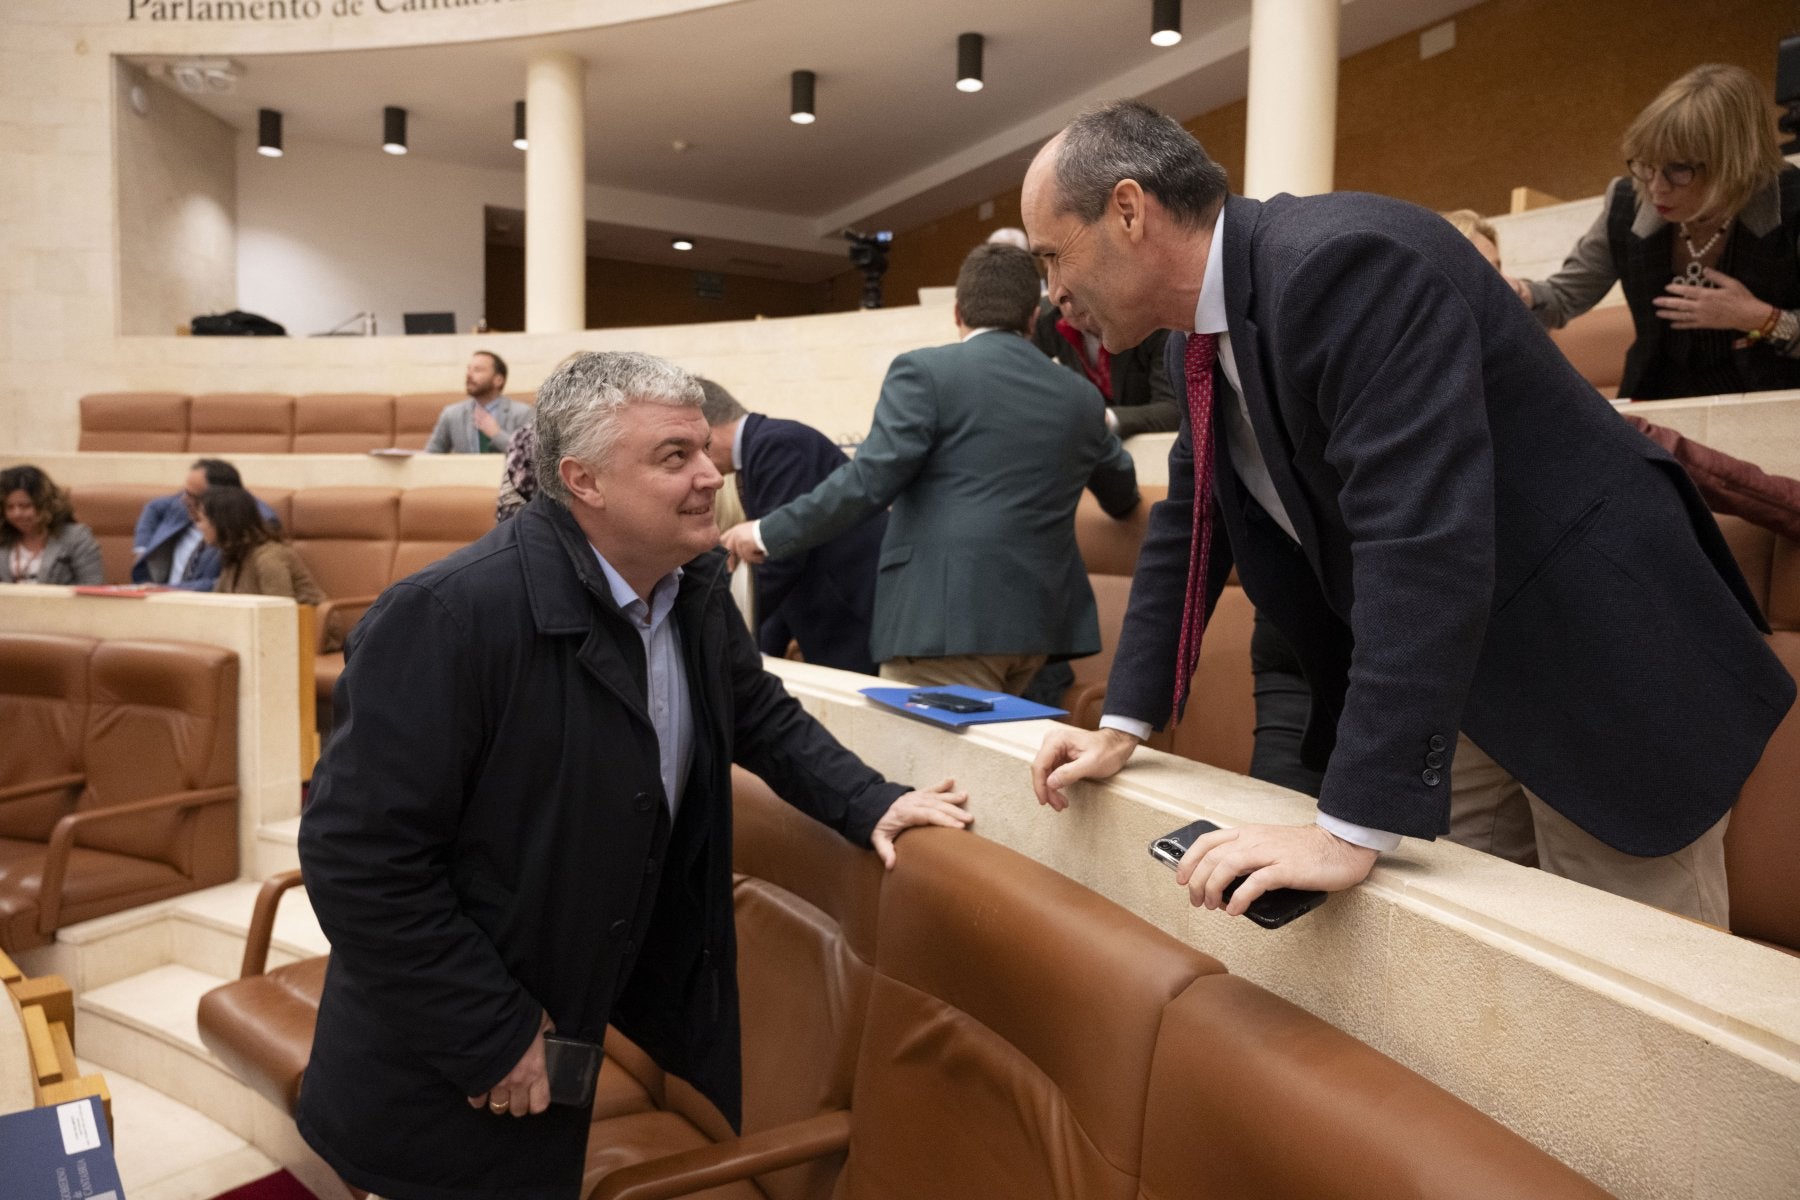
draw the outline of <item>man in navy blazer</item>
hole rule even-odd
[[[758,644],[764,654],[785,655],[790,637],[798,643],[805,661],[869,675],[877,673],[869,646],[878,558],[888,515],[881,511],[834,538],[803,553],[785,559],[764,561],[753,569]],[[850,459],[823,434],[804,423],[748,413],[730,392],[712,380],[701,379],[704,415],[711,430],[710,456],[721,474],[736,476],[739,497],[747,518],[756,519],[809,492]]]
[[[1224,173],[1180,125],[1134,101],[1081,115],[1041,151],[1026,177],[1022,211],[1056,303],[1089,314],[1109,346],[1132,345],[1156,327],[1172,328],[1170,367],[1186,410],[1184,352],[1189,337],[1215,337],[1212,472],[1196,506],[1192,419],[1185,416],[1171,457],[1169,498],[1153,510],[1109,686],[1103,730],[1052,733],[1032,769],[1040,801],[1061,808],[1069,783],[1118,771],[1141,737],[1170,718],[1197,511],[1211,510],[1213,537],[1201,601],[1210,608],[1234,563],[1248,595],[1291,641],[1314,693],[1306,751],[1325,771],[1316,826],[1245,826],[1200,838],[1176,876],[1200,904],[1237,914],[1270,887],[1348,888],[1402,835],[1483,843],[1453,795],[1453,767],[1488,756],[1527,788],[1540,867],[1722,926],[1726,920],[1722,834],[1729,808],[1794,697],[1794,682],[1758,634],[1765,622],[1693,485],[1666,452],[1625,424],[1565,360],[1476,251],[1437,215],[1391,199],[1349,193],[1256,202],[1227,194]],[[1222,889],[1248,874],[1226,907]]]
[[[134,531],[131,581],[138,584],[165,584],[186,590],[211,591],[222,569],[218,548],[205,544],[195,519],[200,498],[209,487],[243,487],[241,477],[233,464],[219,459],[201,458],[192,464],[181,492],[151,500],[141,514]],[[280,524],[275,511],[258,499],[258,511],[271,526]]]

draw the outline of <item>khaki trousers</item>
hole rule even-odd
[[[915,657],[899,656],[880,663],[880,677],[913,686],[963,685],[985,690],[1019,695],[1046,661],[1046,654],[1030,655],[966,655],[935,657]]]
[[[1664,857],[1646,858],[1629,855],[1605,845],[1548,806],[1464,735],[1460,736],[1454,762],[1449,840],[1615,894],[1724,928],[1728,926],[1729,910],[1723,843],[1728,815],[1689,846]]]

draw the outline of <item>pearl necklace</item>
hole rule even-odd
[[[1708,282],[1705,277],[1705,268],[1701,261],[1713,248],[1722,236],[1729,223],[1728,221],[1720,224],[1703,246],[1696,249],[1690,236],[1685,222],[1679,226],[1689,260],[1683,272],[1683,282],[1694,286],[1706,286]]]

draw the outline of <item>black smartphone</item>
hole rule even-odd
[[[963,714],[993,711],[994,706],[991,701],[967,697],[945,692],[920,691],[908,694],[907,703]]]
[[[545,1064],[551,1103],[586,1108],[592,1105],[603,1056],[602,1046],[598,1043],[551,1032],[544,1034]]]
[[[1265,893],[1249,905],[1244,915],[1257,924],[1266,928],[1278,928],[1311,911],[1326,901],[1328,894],[1320,891],[1296,889],[1276,889]],[[1150,856],[1174,870],[1189,848],[1203,835],[1219,829],[1213,822],[1197,820],[1151,842],[1149,848]],[[1228,902],[1243,878],[1239,877],[1224,889],[1223,898]]]

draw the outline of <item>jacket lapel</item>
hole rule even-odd
[[[1231,346],[1252,428],[1277,494],[1316,574],[1323,579],[1317,529],[1308,500],[1294,472],[1294,450],[1265,377],[1258,327],[1251,314],[1254,291],[1252,244],[1264,204],[1232,194],[1226,201],[1225,241],[1222,250],[1227,318]]]

